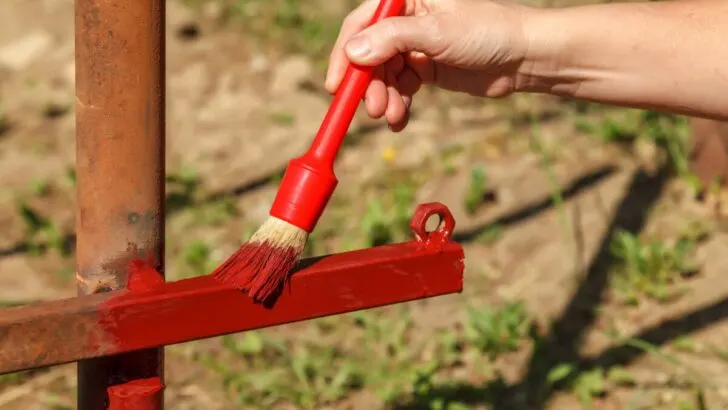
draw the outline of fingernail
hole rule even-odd
[[[371,46],[368,38],[363,36],[358,36],[353,38],[347,43],[346,47],[346,51],[349,56],[352,57],[362,58],[369,54],[371,50]]]

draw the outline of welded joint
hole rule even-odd
[[[410,226],[418,243],[428,250],[441,250],[447,243],[451,241],[452,235],[455,225],[455,220],[447,206],[439,202],[423,203],[417,207],[410,221]],[[438,227],[431,231],[427,231],[427,222],[432,216],[437,216],[439,219]]]
[[[159,376],[149,378],[132,380],[125,383],[108,387],[107,390],[109,401],[108,410],[158,410],[162,408],[164,387]]]
[[[150,290],[163,285],[165,281],[161,273],[154,268],[153,261],[140,259],[133,259],[129,265],[129,271],[126,289],[133,292]]]

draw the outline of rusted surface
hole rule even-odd
[[[412,241],[304,260],[272,308],[256,303],[246,295],[208,275],[169,283],[158,281],[153,270],[140,263],[134,265],[131,281],[145,284],[134,291],[126,290],[49,303],[40,306],[12,308],[0,313],[0,373],[132,351],[272,326],[441,295],[460,292],[463,286],[464,255],[462,247],[450,239],[448,225],[433,233],[426,233],[423,213],[439,213],[445,221],[451,220],[449,212],[440,205],[428,205],[420,208],[413,219],[421,221],[415,229],[423,235]],[[32,348],[23,345],[24,335],[33,335]]]
[[[77,273],[79,294],[87,294],[121,288],[125,285],[129,262],[136,258],[151,259],[158,270],[163,273],[164,115],[164,0],[111,1],[105,0],[76,0],[75,6],[76,95],[78,208],[77,213]],[[78,409],[83,410],[105,409],[107,405],[106,389],[110,385],[135,379],[162,376],[162,350],[152,350],[122,357],[107,358],[79,363]]]
[[[87,338],[95,339],[98,344],[104,346],[101,350],[114,351],[116,341],[99,326],[98,306],[116,293],[111,292],[64,300],[45,302],[41,304],[10,308],[0,310],[0,368],[9,371],[40,367],[56,362],[56,358],[77,357],[87,357],[88,343],[75,343],[79,336],[85,334]]]
[[[163,400],[163,386],[159,377],[144,379],[140,379],[114,386],[108,388],[109,403],[108,410],[156,410],[161,408]]]

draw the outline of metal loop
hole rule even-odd
[[[420,204],[415,211],[410,223],[410,227],[415,235],[416,240],[428,248],[441,247],[446,243],[450,241],[455,225],[455,221],[449,209],[443,204],[439,202],[428,203]],[[428,233],[426,226],[428,220],[436,214],[439,218],[439,226],[434,230]]]

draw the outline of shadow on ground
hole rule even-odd
[[[442,403],[457,402],[472,405],[488,405],[494,409],[543,410],[551,396],[571,380],[565,380],[561,385],[549,386],[547,376],[555,366],[564,363],[571,363],[581,372],[598,367],[606,368],[628,364],[645,354],[644,350],[627,343],[606,350],[596,357],[586,358],[579,355],[578,351],[588,331],[595,322],[597,312],[608,286],[610,270],[615,262],[609,248],[613,234],[620,229],[637,234],[644,228],[650,207],[659,199],[669,177],[669,171],[665,169],[651,176],[641,171],[636,172],[626,194],[616,211],[608,229],[603,237],[598,251],[587,269],[585,277],[560,317],[555,320],[545,336],[537,339],[524,376],[520,382],[510,385],[498,378],[483,385],[453,384],[431,389],[424,395],[397,406],[397,410],[426,409],[435,399]],[[643,341],[652,346],[661,346],[679,336],[699,330],[728,317],[728,298],[706,307],[646,329],[630,339]],[[460,239],[474,237],[478,232],[462,234]],[[586,182],[577,182],[570,188],[573,192]],[[536,204],[533,209],[545,206]]]

